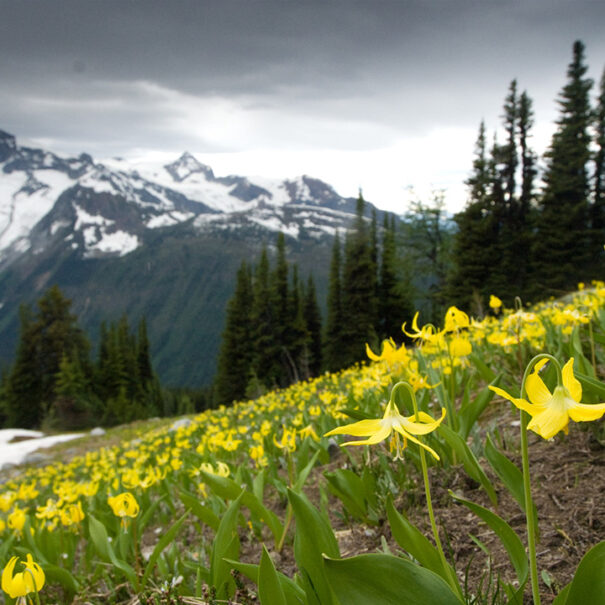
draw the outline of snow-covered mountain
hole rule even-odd
[[[48,287],[56,283],[72,302],[72,310],[94,342],[102,321],[115,321],[125,313],[132,324],[144,316],[147,321],[154,364],[166,385],[200,385],[211,381],[224,322],[225,308],[234,288],[236,273],[243,259],[255,265],[264,245],[273,250],[279,230],[285,234],[288,261],[299,266],[301,280],[313,275],[320,305],[325,301],[334,232],[343,231],[355,217],[356,200],[341,197],[326,183],[306,176],[284,181],[236,176],[218,177],[188,152],[171,163],[154,164],[116,159],[98,162],[84,152],[77,157],[64,157],[52,152],[19,145],[14,136],[0,130],[0,367],[13,361],[19,332],[19,307],[23,302],[33,306]]]
[[[239,176],[216,177],[211,169],[186,152],[173,162],[165,165],[131,164],[118,158],[100,163],[84,152],[76,158],[62,157],[52,152],[18,145],[14,136],[0,130],[0,268],[5,268],[26,251],[38,252],[59,239],[86,258],[127,255],[143,245],[150,231],[187,223],[199,234],[212,230],[234,230],[254,226],[270,231],[281,231],[294,238],[321,238],[347,226],[355,209],[354,199],[341,197],[327,184],[304,175],[293,180],[249,179]]]

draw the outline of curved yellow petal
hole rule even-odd
[[[570,358],[563,368],[562,371],[562,376],[563,384],[568,390],[571,396],[576,402],[580,402],[582,397],[582,387],[580,382],[575,377],[573,371],[573,366],[574,358]]]
[[[489,385],[489,389],[493,391],[497,394],[506,399],[510,401],[517,407],[522,410],[527,412],[532,416],[545,408],[545,406],[532,405],[524,399],[514,398],[501,388]]]
[[[2,590],[10,594],[11,598],[16,598],[11,592],[13,575],[14,568],[18,558],[17,556],[13,556],[6,565],[3,570],[1,584]]]
[[[347,442],[342,444],[343,446],[352,445],[373,445],[382,441],[388,437],[392,431],[392,427],[385,423],[380,428],[380,429],[370,436],[367,440],[355,441]]]
[[[567,428],[569,417],[567,413],[560,410],[548,409],[535,415],[529,423],[527,428],[535,432],[545,439],[550,439],[560,431]]]
[[[542,406],[546,405],[548,401],[552,398],[552,395],[542,380],[538,373],[534,371],[526,378],[525,387],[529,400],[534,404]]]
[[[586,404],[576,403],[569,407],[568,413],[570,418],[576,422],[583,421],[591,421],[600,419],[605,413],[605,403],[595,404]]]
[[[379,361],[380,357],[374,353],[373,352],[370,347],[368,343],[366,343],[366,353],[367,357],[373,361]]]
[[[324,436],[329,436],[339,434],[345,434],[355,436],[369,436],[374,434],[382,428],[382,424],[380,419],[367,419],[351,424],[338,427],[324,434]]]
[[[423,412],[418,413],[419,419],[423,422],[416,422],[411,419],[415,419],[415,415],[407,418],[401,418],[400,423],[404,430],[412,434],[421,435],[427,434],[435,430],[441,423],[445,416],[446,411],[444,407],[442,410],[442,415],[440,419],[436,420],[432,418],[427,414]],[[393,427],[397,430],[397,426]]]

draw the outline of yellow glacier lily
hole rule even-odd
[[[368,437],[368,439],[348,442],[342,444],[343,446],[352,445],[371,445],[376,444],[384,440],[392,434],[395,439],[397,458],[401,457],[401,449],[405,448],[408,439],[427,450],[439,461],[439,456],[434,450],[414,437],[414,435],[422,435],[430,433],[439,426],[445,415],[445,409],[442,410],[442,417],[436,421],[424,412],[419,412],[418,416],[419,422],[414,421],[415,415],[406,418],[400,414],[394,402],[389,400],[382,419],[368,419],[359,421],[349,425],[338,427],[328,432],[325,436],[344,434],[361,437]],[[400,445],[400,435],[404,438],[403,448]]]
[[[513,397],[498,387],[488,387],[493,391],[512,402],[520,409],[532,416],[527,428],[535,432],[545,439],[549,439],[562,430],[567,434],[569,419],[577,422],[599,420],[605,413],[605,403],[595,404],[584,404],[580,403],[582,396],[582,386],[573,373],[573,357],[562,368],[562,384],[555,387],[552,394],[537,373],[544,363],[537,363],[532,372],[527,378],[525,387],[529,400]]]
[[[21,563],[26,567],[23,572],[14,573],[14,568],[18,560],[18,556],[13,556],[9,561],[3,570],[1,584],[4,591],[13,599],[18,598],[17,604],[25,603],[25,596],[33,592],[37,592],[41,590],[45,581],[45,575],[42,569],[33,559],[31,554],[26,554],[26,562]]]

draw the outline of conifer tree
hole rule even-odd
[[[605,244],[605,68],[600,81],[599,94],[595,114],[594,124],[596,151],[594,157],[593,200],[591,211],[592,246],[595,251],[599,250],[595,267],[595,277],[604,278],[602,266],[603,256],[603,244]]]
[[[282,357],[284,364],[284,372],[280,386],[285,386],[309,377],[309,361],[308,346],[309,336],[304,318],[303,300],[298,275],[298,267],[294,264],[293,271],[292,284],[290,289],[288,303],[288,314],[289,320],[287,324],[288,346],[283,348]]]
[[[343,329],[344,323],[342,281],[342,254],[340,237],[337,231],[334,239],[330,269],[327,303],[327,315],[325,337],[325,353],[324,358],[326,368],[330,371],[336,371],[345,367],[345,359],[343,353]]]
[[[322,326],[320,310],[317,301],[315,284],[312,275],[309,275],[305,292],[304,293],[304,307],[303,311],[305,324],[308,332],[308,365],[310,376],[314,377],[320,374],[322,367]]]
[[[561,91],[559,100],[560,114],[551,144],[546,154],[547,165],[544,176],[545,188],[540,201],[534,252],[536,266],[532,279],[538,295],[561,294],[588,276],[591,255],[599,251],[590,249],[589,226],[589,185],[587,166],[590,156],[590,142],[589,129],[591,118],[591,110],[589,102],[589,93],[593,83],[591,79],[585,77],[587,67],[584,61],[584,44],[577,40],[573,46],[573,57],[567,71],[568,82]]]
[[[10,425],[28,428],[39,426],[54,400],[56,396],[56,381],[62,359],[66,354],[72,361],[77,359],[86,377],[90,377],[91,369],[88,357],[90,346],[85,334],[77,324],[77,317],[70,312],[71,301],[64,296],[57,286],[52,286],[39,300],[35,317],[27,307],[21,308],[21,331],[16,360],[8,379],[7,394],[7,416]]]
[[[402,323],[411,321],[414,311],[409,294],[409,285],[404,284],[402,279],[398,279],[396,261],[396,225],[394,216],[385,214],[383,221],[383,228],[382,251],[380,267],[378,294],[378,304],[380,321],[379,326],[380,339],[391,338],[400,343],[403,339],[401,328]]]
[[[246,390],[251,369],[252,359],[251,345],[252,339],[251,307],[252,299],[252,282],[250,269],[244,260],[238,271],[235,291],[227,306],[225,328],[223,332],[214,387],[216,403],[226,404],[243,399],[246,395]]]
[[[360,191],[357,203],[357,208],[355,222],[352,230],[347,232],[345,240],[345,253],[342,283],[342,303],[344,319],[342,345],[345,365],[350,365],[365,358],[365,343],[376,344],[377,337],[375,329],[377,313],[377,270],[372,258],[372,251],[370,231],[364,217],[365,211],[365,201]]]

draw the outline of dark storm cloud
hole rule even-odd
[[[537,100],[536,111],[554,108],[554,93],[561,87],[574,38],[585,40],[589,64],[599,71],[605,59],[602,27],[605,22],[605,3],[569,1],[540,2],[462,1],[337,1],[291,2],[243,0],[167,1],[0,0],[0,69],[3,127],[23,136],[63,139],[110,148],[112,140],[117,147],[190,146],[219,149],[218,140],[175,126],[175,112],[191,110],[196,98],[235,98],[241,111],[250,113],[274,145],[299,135],[304,147],[317,135],[319,145],[331,137],[336,148],[350,145],[346,124],[368,136],[357,145],[383,145],[390,136],[415,135],[440,126],[475,126],[487,112],[497,118],[508,84],[513,77]],[[271,133],[271,112],[290,115],[285,121],[294,132]],[[336,125],[324,130],[325,138],[306,128],[314,119]],[[228,140],[224,148],[235,148]],[[343,141],[333,139],[340,132]]]

